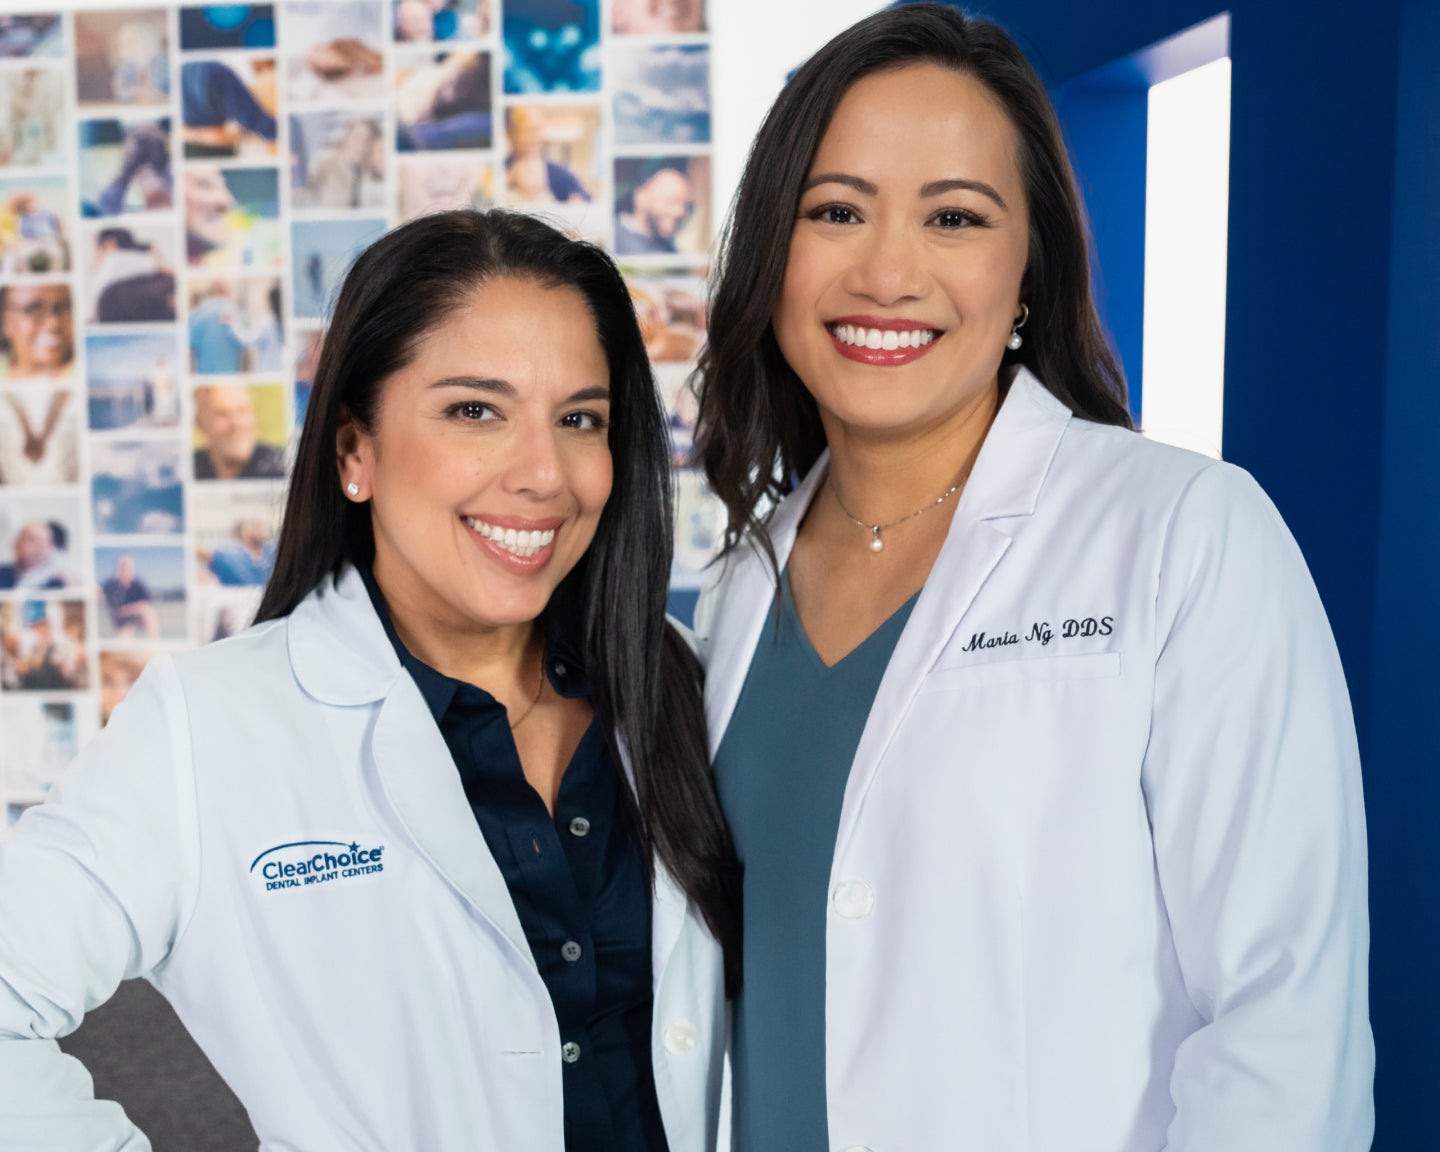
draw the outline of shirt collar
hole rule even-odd
[[[467,687],[482,694],[488,702],[494,699],[484,690],[441,673],[411,653],[397,633],[383,595],[368,564],[358,564],[357,568],[373,606],[403,668],[410,674],[437,723],[442,720],[460,690]],[[546,643],[545,672],[553,690],[565,699],[592,695],[592,687],[576,649],[559,637],[549,636]]]

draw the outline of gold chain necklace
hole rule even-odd
[[[539,674],[535,695],[519,718],[510,724],[513,733],[529,716],[536,706],[542,694],[545,680],[544,673],[544,657],[543,652],[539,665]]]
[[[884,543],[881,537],[882,532],[920,515],[945,501],[965,484],[969,474],[969,469],[958,481],[933,501],[928,503],[915,511],[885,524],[872,524],[855,517],[843,504],[833,483],[833,474],[827,478],[827,484],[837,505],[845,516],[855,524],[869,531],[871,536],[868,546],[872,553],[879,553],[884,549]]]

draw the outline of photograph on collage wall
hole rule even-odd
[[[186,255],[189,266],[208,268],[239,268],[278,267],[282,262],[283,226],[280,222],[279,170],[273,167],[237,168],[190,164],[184,170],[183,199]]]
[[[297,332],[298,348],[292,373],[294,410],[294,426],[297,431],[303,427],[324,338],[323,328],[304,328]]]
[[[228,159],[259,160],[274,159],[277,149],[277,124],[278,86],[276,62],[272,56],[233,53],[185,61],[181,68],[181,115],[183,150],[186,159]]]
[[[274,49],[276,42],[275,4],[210,4],[201,6],[181,8],[179,15],[179,43],[182,51],[213,51],[227,49]]]
[[[696,269],[644,269],[622,268],[634,305],[648,356],[652,363],[679,363],[693,360],[704,341],[706,328],[706,282],[704,276]]]
[[[726,518],[725,506],[708,488],[701,473],[691,469],[679,469],[675,475],[674,560],[671,579],[671,588],[697,589],[702,586],[707,574],[705,569],[723,541]]]
[[[263,589],[259,587],[244,588],[201,585],[195,592],[195,637],[199,643],[205,644],[227,639],[248,628],[255,618]]]
[[[85,315],[91,324],[169,322],[176,318],[176,245],[173,225],[168,222],[129,222],[95,228],[88,238],[88,272],[85,285],[88,301]]]
[[[13,278],[67,271],[70,266],[68,214],[69,210],[67,180],[60,176],[0,178],[0,277]]]
[[[385,233],[388,224],[382,219],[363,219],[307,221],[293,225],[291,245],[293,263],[294,313],[298,318],[317,319],[326,315],[345,273],[359,252]]]
[[[78,125],[80,202],[82,216],[93,218],[170,209],[174,197],[169,118],[126,120],[110,119],[83,121]]]
[[[6,736],[0,743],[0,789],[9,803],[28,801],[37,802],[44,797],[93,730],[93,724],[82,729],[74,700],[50,700],[20,695],[0,697],[0,729]]]
[[[505,112],[505,197],[507,205],[524,209],[545,208],[558,204],[589,203],[599,196],[601,167],[599,155],[600,108],[592,104],[560,105],[535,105],[519,104],[510,106]]]
[[[0,603],[0,687],[7,691],[60,691],[85,689],[88,684],[85,606],[82,600],[22,600]]]
[[[82,108],[93,105],[151,106],[167,104],[170,97],[170,67],[168,47],[169,14],[164,7],[134,11],[80,11],[74,15],[74,47],[78,101]]]
[[[116,706],[121,703],[138,679],[150,657],[150,652],[106,649],[98,654],[99,704],[99,721],[101,725],[107,724]]]
[[[0,71],[0,167],[33,167],[65,164],[67,159],[68,139],[64,73],[53,68]]]
[[[268,580],[274,563],[276,538],[284,499],[283,485],[210,485],[197,489],[193,516],[198,584],[230,588],[260,587]]]
[[[387,36],[385,6],[382,0],[288,0],[283,4],[285,41],[282,47],[289,61],[287,68],[288,96],[296,104],[342,103],[352,100],[380,100],[385,97],[383,73],[384,64],[383,47]]]
[[[686,145],[710,143],[711,133],[709,50],[704,44],[652,45],[628,44],[616,49],[612,57],[614,87],[613,108],[616,145]]]
[[[234,278],[192,279],[189,284],[188,361],[190,373],[202,376],[281,372],[284,368],[283,296],[279,277],[270,276]]]
[[[71,388],[28,386],[0,388],[0,486],[13,489],[73,484],[79,481],[79,405]]]
[[[228,382],[202,384],[193,389],[193,475],[197,481],[275,479],[287,474],[286,446],[288,427],[283,384],[250,385]]]
[[[705,0],[612,0],[612,31],[622,35],[646,35],[650,36],[698,33],[706,30],[705,13]]]
[[[474,40],[489,35],[492,3],[499,0],[394,0],[393,32],[396,43],[417,44]]]
[[[8,381],[53,380],[70,376],[73,372],[75,328],[73,295],[67,283],[20,282],[0,285],[0,374]]]
[[[473,154],[444,152],[425,155],[411,155],[396,159],[398,194],[398,223],[430,212],[467,208],[486,210],[496,203],[494,170],[487,156]]]
[[[177,546],[121,546],[104,545],[95,547],[94,558],[97,593],[97,632],[100,640],[125,639],[136,641],[184,639],[188,635],[184,548]]]
[[[503,5],[504,91],[515,96],[551,92],[595,92],[601,88],[601,53],[599,45],[599,0],[505,0]]]
[[[180,361],[176,330],[168,327],[163,330],[124,334],[88,333],[86,341],[88,425],[91,429],[106,431],[135,428],[174,427],[179,421]]]
[[[615,160],[615,251],[619,256],[674,255],[705,256],[709,242],[710,158],[701,156],[667,156],[642,158],[626,157]]]
[[[384,209],[386,202],[386,147],[380,111],[326,110],[289,116],[291,207],[297,209]]]
[[[64,55],[64,36],[60,15],[12,15],[0,16],[0,59],[58,59]]]
[[[490,53],[475,51],[452,51],[447,53],[400,57],[396,62],[393,103],[396,119],[396,148],[399,153],[490,148],[494,128],[491,104]]]
[[[84,582],[85,561],[81,538],[82,520],[79,495],[32,494],[8,489],[0,491],[0,592],[50,592],[78,587]]]
[[[92,512],[95,532],[99,535],[174,535],[184,532],[184,498],[180,465],[180,446],[172,441],[95,439],[90,445],[92,472],[91,480]]]
[[[671,448],[671,466],[677,470],[693,466],[693,449],[694,431],[698,410],[698,398],[692,385],[690,364],[662,364],[655,367],[656,384],[665,409],[667,430]]]

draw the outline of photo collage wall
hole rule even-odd
[[[248,625],[271,567],[287,472],[334,294],[354,255],[392,226],[430,210],[503,206],[536,213],[611,250],[626,273],[669,417],[677,472],[676,588],[694,588],[718,543],[724,516],[689,463],[695,409],[688,381],[706,327],[705,270],[712,234],[709,51],[704,0],[287,0],[267,5],[138,5],[131,9],[0,16],[0,805],[0,834],[44,794],[127,692],[151,656],[221,639]]]

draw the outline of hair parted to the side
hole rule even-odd
[[[610,372],[613,487],[589,550],[558,587],[546,611],[548,624],[582,646],[597,711],[614,748],[623,744],[632,766],[642,842],[656,853],[695,904],[725,951],[728,983],[735,987],[739,971],[739,870],[715,792],[708,762],[698,662],[664,619],[673,538],[669,449],[661,407],[628,290],[615,264],[602,250],[522,214],[461,210],[419,217],[387,234],[360,254],[344,280],[322,348],[291,479],[274,567],[256,617],[257,622],[283,617],[348,564],[370,563],[375,549],[369,507],[344,498],[338,470],[336,433],[347,418],[374,432],[386,381],[410,361],[421,338],[465,304],[480,286],[504,278],[578,291],[587,302]]]
[[[998,25],[938,3],[914,3],[879,11],[836,36],[793,74],[768,113],[750,152],[724,233],[712,284],[708,342],[698,366],[699,404],[695,443],[710,486],[728,509],[727,552],[748,536],[768,552],[762,519],[796,478],[810,469],[826,445],[816,404],[781,353],[770,322],[782,288],[796,207],[814,155],[841,99],[858,80],[878,72],[931,63],[974,77],[998,100],[1015,129],[1019,144],[1017,161],[1029,208],[1029,261],[1022,284],[1022,299],[1030,309],[1021,350],[1005,352],[1004,364],[1022,364],[1075,413],[1092,421],[1131,428],[1123,376],[1092,303],[1085,218],[1055,112],[1041,82],[1020,49]]]

